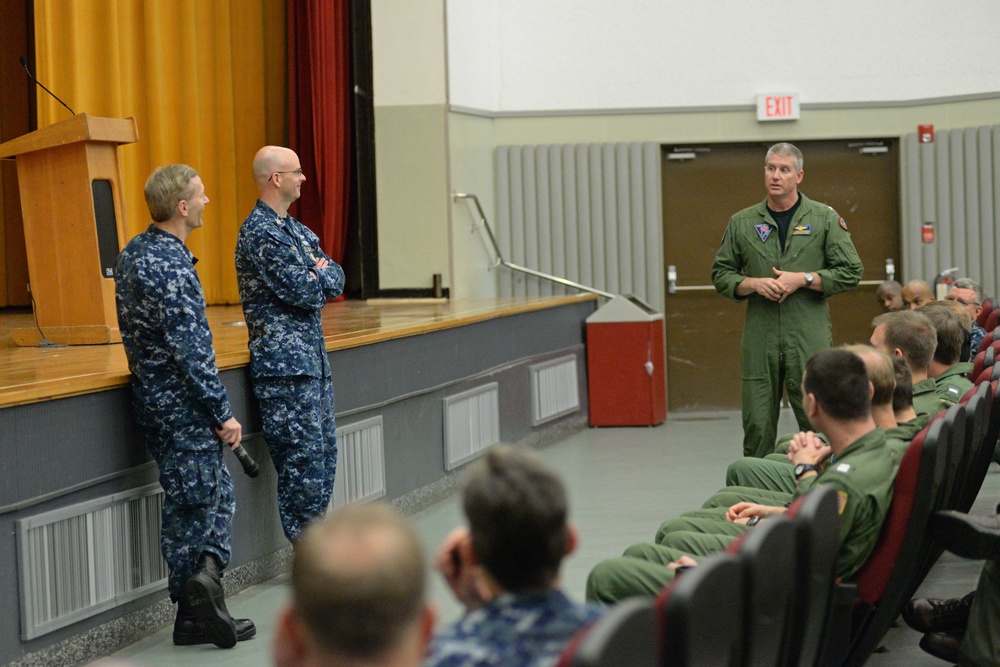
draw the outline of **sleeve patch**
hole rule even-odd
[[[839,473],[844,474],[848,474],[853,470],[852,466],[848,463],[839,463],[834,470]]]
[[[848,498],[848,494],[844,491],[837,491],[838,510],[838,514],[842,515],[847,506]]]
[[[846,232],[848,229],[846,222],[843,217],[839,217],[839,224]]]

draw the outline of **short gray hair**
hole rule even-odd
[[[804,163],[803,155],[799,149],[791,143],[785,142],[779,142],[769,148],[765,157],[765,165],[771,155],[790,157],[794,158],[796,171],[802,171]]]
[[[977,305],[982,305],[985,297],[982,288],[978,282],[968,277],[962,277],[955,281],[952,286],[962,289],[968,289],[974,291]]]

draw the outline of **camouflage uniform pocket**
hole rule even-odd
[[[168,499],[176,506],[198,506],[214,504],[214,498],[218,484],[218,453],[199,451],[174,451],[167,455],[160,470],[160,483]]]

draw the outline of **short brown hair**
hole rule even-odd
[[[309,527],[295,549],[292,570],[293,606],[317,645],[330,654],[360,658],[376,658],[398,646],[407,632],[419,618],[424,606],[427,563],[418,537],[408,522],[383,502],[344,507]]]
[[[895,377],[891,358],[887,354],[868,345],[859,344],[843,346],[843,349],[852,352],[861,358],[865,365],[869,379],[873,387],[872,404],[878,406],[886,406],[892,403],[895,386]]]
[[[969,329],[963,328],[957,313],[951,309],[956,306],[971,320],[965,307],[956,302],[950,307],[941,302],[935,302],[921,307],[916,311],[925,314],[931,322],[936,332],[937,343],[933,358],[938,363],[949,366],[956,364],[960,359],[963,345]]]
[[[152,219],[156,222],[165,222],[173,218],[178,203],[190,197],[194,191],[191,181],[198,176],[197,172],[191,167],[185,164],[175,164],[158,168],[147,179],[144,190],[145,199]]]
[[[936,331],[927,316],[920,312],[903,310],[903,311],[885,313],[875,317],[871,325],[875,328],[885,323],[885,343],[891,349],[900,349],[913,369],[926,369],[933,358],[937,343]]]

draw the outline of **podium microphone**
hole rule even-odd
[[[259,471],[259,466],[245,450],[241,445],[239,445],[232,450],[240,462],[246,475],[252,478],[258,477]]]
[[[51,91],[38,81],[28,68],[27,60],[25,56],[19,56],[19,62],[24,68],[29,78],[63,106],[69,110],[71,114],[75,116],[76,114],[70,107]]]

